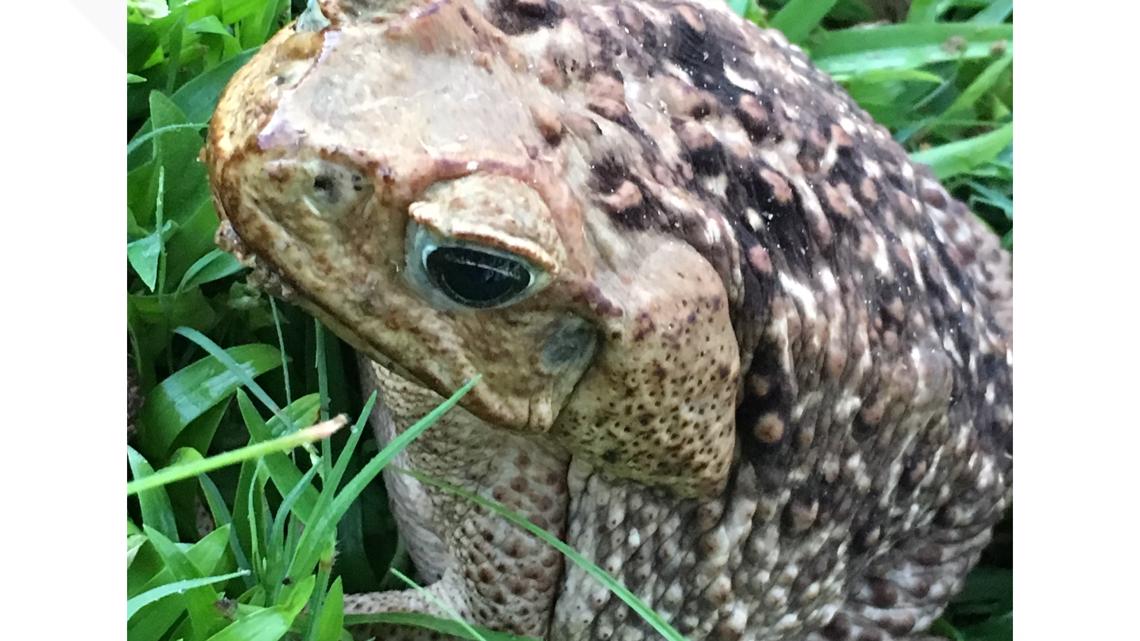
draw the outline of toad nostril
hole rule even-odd
[[[337,198],[336,182],[334,178],[327,174],[320,174],[315,177],[313,181],[313,188],[317,191],[321,193],[324,198],[330,202],[335,202]]]

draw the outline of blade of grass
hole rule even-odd
[[[220,616],[214,605],[216,594],[207,584],[189,589],[182,593],[191,624],[197,636],[201,637],[211,633],[220,623]],[[144,530],[149,540],[177,580],[200,579],[205,573],[199,570],[171,540],[161,533],[144,525]]]
[[[304,490],[311,487],[312,480],[316,476],[318,469],[315,465],[309,469],[283,499],[274,517],[267,544],[267,549],[274,550],[280,550],[284,548],[285,530],[286,522],[290,517],[294,505]],[[274,581],[275,586],[280,581]],[[285,579],[284,575],[280,579]]]
[[[269,297],[269,302],[273,321],[278,341],[279,349],[283,355],[286,353],[285,341],[281,322],[276,301],[274,297]],[[293,402],[290,373],[287,360],[283,364],[283,374],[286,397],[286,403],[289,404]]]
[[[169,496],[159,485],[148,491],[144,488],[139,494],[140,508],[143,524],[151,527],[169,537],[177,537],[177,526]],[[128,462],[134,479],[128,484],[128,488],[134,483],[139,483],[155,475],[154,470],[144,457],[133,448],[128,445]]]
[[[298,553],[293,559],[287,576],[294,576],[296,572],[307,572],[316,564],[327,541],[333,534],[339,521],[350,504],[396,455],[453,407],[481,379],[481,375],[476,375],[433,411],[398,435],[369,461],[331,502],[327,510],[321,503],[330,495],[323,492],[316,511],[318,515],[303,534]],[[367,415],[362,413],[360,420],[367,421]]]
[[[398,469],[397,472],[409,475],[420,481],[471,501],[497,514],[509,522],[527,531],[557,550],[617,596],[668,641],[685,641],[685,637],[654,610],[611,575],[554,535],[505,507],[499,502],[483,497],[415,471]]]
[[[364,428],[378,398],[378,393],[374,390],[361,411],[360,418],[350,430],[349,436],[330,474],[327,478],[327,483],[338,488],[345,472],[364,432]]]
[[[186,270],[178,287],[176,293],[211,282],[222,279],[239,272],[244,269],[233,255],[214,248],[198,259]]]
[[[290,457],[280,452],[266,455],[261,461],[278,491],[284,494],[299,484],[302,473]],[[245,394],[239,391],[238,398],[239,408],[252,442],[265,442],[271,440],[274,430],[262,420],[260,415]],[[303,521],[307,523],[318,499],[317,491],[310,486],[304,490],[294,510]],[[315,419],[317,412],[317,399],[315,394],[300,398],[282,411],[292,413],[291,409],[295,407],[306,412],[305,417],[309,420]]]
[[[1013,132],[1013,124],[1006,124],[996,130],[970,138],[950,143],[911,154],[911,158],[915,162],[928,165],[940,181],[957,175],[965,173],[996,158],[1012,142]]]
[[[312,639],[315,635],[319,620],[325,608],[325,592],[328,588],[329,581],[333,564],[333,558],[336,552],[335,540],[327,549],[327,553],[318,564],[318,572],[316,578],[316,588],[310,597],[309,610],[312,615],[305,624],[305,639]]]
[[[281,365],[281,355],[275,348],[262,344],[249,344],[221,350],[176,371],[148,393],[139,414],[143,447],[149,456],[164,458],[177,437],[191,422],[230,396],[243,381],[248,385],[252,378]]]
[[[979,25],[967,23],[880,25],[872,27],[860,27],[815,33],[809,44],[814,62],[823,70],[835,76],[844,77],[877,69],[892,69],[915,68],[936,62],[992,57],[995,44],[1008,42],[1012,37],[1012,26],[1007,24],[995,25]]]
[[[942,124],[956,116],[961,116],[969,114],[976,103],[993,88],[1013,62],[1012,56],[1007,54],[987,66],[959,95],[935,122],[937,124]]]
[[[259,460],[252,466],[252,476],[245,495],[247,529],[250,546],[251,557],[255,571],[258,575],[259,580],[264,583],[265,577],[270,571],[269,563],[273,554],[267,548],[265,525],[267,518],[264,491],[266,482],[261,461]]]
[[[455,609],[418,584],[394,567],[388,570],[399,579],[414,590],[441,611],[457,623],[475,639],[478,641],[488,641],[485,637],[462,617]]]
[[[181,549],[185,549],[185,556],[198,571],[196,575],[192,577],[222,574],[237,569],[229,566],[226,554],[226,538],[229,533],[227,526],[223,526],[211,532],[198,541],[187,546],[183,544],[176,544]],[[160,569],[149,578],[147,582],[133,592],[128,592],[129,596],[134,596],[152,588],[180,579],[169,565],[161,565]],[[151,545],[149,549],[153,550],[157,558],[158,552]]]
[[[326,336],[323,326],[319,320],[314,319],[315,343],[315,358],[318,380],[318,390],[321,401],[321,416],[323,420],[327,420],[329,409],[328,378],[326,356]]]
[[[226,351],[221,349],[216,343],[197,330],[187,327],[179,327],[173,331],[192,341],[228,368],[246,387],[260,401],[277,417],[281,414],[280,408],[264,390],[254,381],[252,377],[235,362]],[[294,428],[287,417],[282,419],[294,432]]]
[[[314,318],[315,344],[315,364],[317,372],[319,398],[321,402],[320,415],[323,421],[329,414],[329,408],[330,400],[329,396],[328,373],[326,354],[326,335],[323,326],[320,321]],[[330,439],[322,439],[321,444],[321,458],[320,463],[322,470],[322,479],[328,479],[332,471],[332,448]]]
[[[324,604],[316,618],[317,622],[314,632],[306,638],[314,641],[338,641],[343,631],[344,625],[344,611],[343,606],[344,596],[341,578],[339,576],[332,584],[324,600]]]
[[[128,638],[132,641],[156,641],[172,638],[169,634],[172,627],[182,618],[184,628],[189,626],[189,621],[185,620],[186,608],[183,598],[168,598],[148,605],[128,621]],[[225,554],[225,545],[229,527],[223,526],[185,549],[185,555],[192,565],[199,570],[199,576],[214,576],[235,570],[229,566]],[[128,597],[136,596],[141,593],[179,579],[170,566],[164,566],[140,587],[128,592]],[[157,564],[163,562],[151,544],[145,549]]]
[[[807,37],[820,23],[837,2],[837,0],[790,0],[770,21],[771,26],[782,31],[789,40],[794,43],[803,42]]]
[[[933,23],[953,5],[953,0],[912,0],[907,16],[906,22],[914,24],[923,23]]]
[[[170,595],[187,591],[196,588],[223,582],[249,574],[248,570],[239,570],[228,574],[176,581],[146,591],[128,600],[127,605],[127,616],[128,620],[143,607]]]
[[[143,144],[152,138],[171,131],[190,129],[200,131],[209,125],[206,123],[184,123],[167,125],[140,134],[128,143],[126,153],[130,154]]]
[[[971,18],[971,22],[982,24],[998,24],[1003,22],[1013,13],[1013,4],[1012,0],[993,0],[989,5],[980,11]]]
[[[744,16],[749,6],[750,0],[727,0],[727,3],[732,11],[739,16]]]
[[[246,589],[252,587],[254,583],[253,578],[247,575],[251,568],[249,561],[242,548],[236,530],[231,526],[233,518],[220,492],[217,487],[207,474],[198,475],[199,483],[215,524],[215,528],[230,526],[228,539],[229,547],[239,569],[246,570],[247,574],[244,579]]]
[[[201,474],[247,460],[257,459],[266,455],[292,449],[304,443],[312,442],[327,437],[345,425],[347,421],[342,415],[331,420],[272,440],[252,444],[241,448],[198,460],[168,467],[148,476],[128,483],[127,494],[131,495],[177,481],[197,476]]]
[[[311,576],[295,585],[289,593],[284,603],[243,616],[222,630],[210,637],[208,641],[277,641],[287,634],[294,620],[306,604],[314,585],[315,577]]]

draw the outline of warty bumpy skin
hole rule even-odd
[[[415,469],[497,501],[556,534],[626,585],[690,640],[878,641],[919,639],[963,582],[1009,503],[1012,483],[1012,264],[996,237],[782,34],[748,25],[720,3],[653,0],[322,0],[268,43],[234,78],[217,106],[205,155],[221,224],[218,241],[253,267],[253,275],[267,290],[304,306],[360,351],[365,392],[381,391],[372,423],[382,441],[407,428],[476,372],[485,378],[462,403],[409,447],[393,465]],[[559,641],[649,640],[657,634],[614,595],[542,542],[464,499],[387,470],[392,508],[421,578],[436,596],[474,624]],[[466,309],[434,289],[416,254],[425,238],[515,256],[535,280],[516,302],[488,309]],[[350,595],[348,610],[441,612],[413,591]],[[376,627],[359,633],[400,640],[431,638],[424,630]]]

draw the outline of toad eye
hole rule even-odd
[[[435,247],[424,255],[424,266],[430,280],[437,288],[454,301],[465,306],[475,308],[487,308],[496,306],[508,301],[524,291],[533,281],[533,276],[522,262],[513,258],[466,247]]]
[[[431,302],[445,308],[489,309],[515,303],[538,290],[545,280],[544,273],[524,258],[496,248],[485,247],[463,240],[441,238],[414,223],[409,235],[408,267],[411,280]]]

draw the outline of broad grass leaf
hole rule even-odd
[[[127,21],[127,70],[131,72],[140,71],[159,47],[160,41],[158,29],[151,24],[141,22]]]
[[[127,592],[128,597],[142,592],[158,573],[164,569],[161,559],[149,544],[144,533],[128,520],[130,528],[138,531],[128,534]]]
[[[946,639],[950,641],[965,641],[965,638],[959,630],[943,617],[936,620],[931,626],[928,632],[936,637]]]
[[[227,24],[233,24],[253,15],[264,6],[266,0],[226,0],[223,4],[222,20]]]
[[[277,641],[289,632],[294,620],[306,604],[315,584],[315,576],[310,576],[294,585],[287,593],[285,601],[279,605],[257,611],[250,614],[244,614],[227,627],[210,637],[207,641]]]
[[[185,608],[180,602],[174,599],[163,599],[144,608],[127,622],[127,641],[158,641],[169,638],[169,631],[176,622],[185,615]]]
[[[751,0],[727,0],[730,9],[739,16],[745,16]]]
[[[240,376],[212,356],[208,356],[172,374],[149,392],[139,415],[141,443],[145,445],[144,451],[152,458],[164,459],[178,435],[195,419],[233,394],[242,382]],[[247,376],[254,377],[280,366],[282,361],[278,348],[263,344],[248,344],[224,350]]]
[[[952,118],[968,114],[975,110],[975,105],[1002,79],[1003,75],[1010,67],[1013,61],[1012,55],[1007,54],[989,64],[959,95],[937,120],[936,124]]]
[[[380,537],[376,540],[366,539],[363,502],[366,497],[362,496],[360,501],[353,502],[349,507],[337,525],[337,547],[336,570],[350,588],[357,586],[356,590],[364,590],[379,583],[380,579],[374,570],[371,563],[358,561],[372,559],[389,559],[394,552],[399,536],[393,524],[390,537]],[[387,514],[386,508],[381,514]]]
[[[966,183],[971,191],[971,205],[976,202],[982,202],[1000,210],[1004,214],[1007,219],[1012,220],[1013,216],[1013,201],[1010,193],[1002,191],[996,188],[976,180],[971,180]]]
[[[185,615],[186,609],[180,598],[166,598],[153,603],[141,609],[128,623],[128,641],[156,641],[167,637],[167,633],[180,617]],[[234,568],[227,564],[224,546],[225,540],[231,533],[228,527],[221,527],[194,544],[186,547],[185,555],[194,567],[199,569],[202,575],[215,575],[228,572]],[[164,566],[146,582],[140,585],[128,583],[128,597],[136,596],[145,591],[178,580],[169,567]],[[142,552],[148,551],[157,558],[152,546],[147,546]]]
[[[263,442],[288,432],[282,419],[275,417],[266,423],[245,393],[239,389],[237,394],[239,409],[251,437],[250,442]],[[285,453],[273,453],[263,457],[260,462],[268,472],[271,480],[282,495],[290,493],[301,481],[304,475]],[[293,425],[311,425],[317,418],[320,400],[318,394],[310,394],[298,399],[283,409],[282,413],[290,419]],[[313,509],[318,499],[318,494],[315,488],[308,486],[296,500],[293,511],[303,522],[308,523]]]
[[[293,507],[304,491],[312,489],[312,481],[320,468],[313,466],[304,474],[298,483],[285,494],[279,506],[273,519],[266,547],[269,552],[279,555],[282,569],[284,568],[283,559],[280,555],[289,553],[285,531],[286,525],[292,515]],[[282,576],[277,580],[284,580],[286,576]]]
[[[259,47],[246,49],[205,72],[188,81],[171,95],[171,100],[185,115],[190,122],[207,122],[211,116],[223,89],[234,73],[250,59]],[[253,5],[258,7],[263,0],[259,0]]]
[[[227,574],[177,581],[154,588],[128,600],[127,605],[127,614],[128,620],[143,607],[169,595],[182,593],[188,590],[223,582],[248,574],[244,569]]]
[[[199,586],[187,590],[180,594],[197,636],[203,636],[210,633],[221,624],[220,615],[214,606],[217,596],[215,591],[208,586]],[[212,574],[208,570],[204,571],[195,566],[184,552],[170,539],[154,529],[144,526],[144,532],[176,580],[197,579]],[[220,545],[226,545],[223,538]]]
[[[1013,124],[1006,124],[996,130],[970,138],[953,142],[911,154],[912,161],[930,166],[933,172],[941,181],[967,172],[974,168],[994,160],[1012,143],[1013,131]]]
[[[142,229],[151,230],[155,225],[155,209],[158,193],[158,187],[157,172],[160,165],[156,162],[150,161],[131,169],[127,175],[127,206],[136,227]]]
[[[163,48],[166,54],[165,64],[163,65],[165,78],[164,80],[165,92],[169,93],[173,91],[183,64],[185,25],[185,10],[177,6],[175,11],[165,19],[170,25],[163,40]]]
[[[166,188],[165,200],[166,218],[181,223],[195,213],[209,197],[204,165],[198,161],[198,154],[204,141],[199,133],[190,129],[173,129],[168,132],[153,138],[128,157],[146,153],[148,146],[152,151],[151,156],[165,168],[166,175],[172,178]],[[152,91],[149,98],[151,123],[154,128],[203,122],[203,119],[192,120],[168,97],[161,92]]]
[[[295,400],[281,410],[280,414],[271,417],[266,423],[269,437],[275,438],[290,433],[295,427],[311,425],[317,421],[320,405],[320,396],[316,393],[311,393]]]
[[[232,523],[239,546],[247,556],[247,560],[251,568],[260,573],[262,567],[259,547],[254,540],[256,530],[251,524],[251,513],[250,509],[253,504],[251,494],[255,492],[256,478],[259,467],[258,462],[250,460],[242,463],[239,473],[237,484],[233,497]],[[256,603],[255,601],[243,600],[244,603]]]
[[[977,568],[970,574],[962,591],[952,601],[950,607],[955,612],[977,615],[982,614],[1000,614],[1012,611],[1013,572],[1009,568],[987,567],[983,566]]]
[[[170,347],[171,334],[176,325],[188,325],[204,331],[213,327],[219,318],[208,300],[199,289],[191,289],[180,293],[163,295],[148,294],[128,295],[127,301],[128,315],[128,326],[136,341],[139,352],[136,356],[141,363],[158,363],[160,354]],[[140,371],[140,377],[150,385],[150,372]]]
[[[323,602],[315,630],[315,641],[338,641],[341,637],[344,625],[344,593],[341,578],[339,577],[333,581]]]
[[[204,34],[211,34],[233,38],[233,35],[216,15],[207,15],[193,21],[187,26],[187,30],[195,33]]]
[[[230,551],[239,569],[252,570],[252,567],[242,547],[236,531],[232,526],[233,518],[219,490],[208,474],[202,474],[197,477],[217,530],[224,527],[229,531],[228,539]],[[254,584],[253,577],[245,576],[244,581],[245,588],[251,588]]]
[[[973,625],[962,626],[958,628],[964,641],[1013,641],[1013,612],[1008,612],[1002,615],[990,617]]]
[[[184,114],[185,122],[192,123],[205,123],[210,119],[222,91],[233,74],[251,58],[259,47],[243,50],[243,51],[221,62],[207,71],[189,80],[170,95],[169,99]],[[128,167],[132,172],[144,164],[152,157],[148,151],[149,147],[141,147],[128,154]],[[153,115],[143,123],[135,134],[136,138],[146,134],[156,127],[160,127]],[[134,90],[138,85],[130,87]]]
[[[151,291],[155,291],[159,261],[163,251],[164,238],[169,237],[176,227],[172,221],[166,220],[161,230],[156,230],[142,238],[127,243],[127,254],[128,262],[143,282]]]
[[[838,0],[791,0],[770,20],[770,26],[783,32],[790,41],[796,43],[803,42],[835,5]]]
[[[937,75],[921,69],[877,69],[852,75],[843,81],[843,85],[851,96],[860,106],[868,111],[876,121],[887,126],[898,128],[914,122],[914,101],[907,99],[916,87],[935,87],[944,83],[944,79]]]
[[[163,487],[139,493],[138,497],[143,524],[169,537],[177,537],[177,527],[169,497]],[[128,446],[128,462],[134,479],[144,478],[153,474],[154,470],[147,460],[133,448]]]
[[[218,220],[211,198],[205,198],[199,202],[197,208],[181,221],[172,238],[166,243],[167,257],[166,261],[167,285],[166,289],[171,289],[173,285],[181,280],[190,267],[204,256],[217,249],[214,238],[218,225]]]
[[[912,0],[909,9],[906,22],[914,24],[933,23],[954,4],[954,0]]]
[[[985,58],[993,55],[993,48],[1000,43],[1007,43],[1012,37],[1012,25],[978,25],[966,23],[941,23],[937,24],[920,24],[882,25],[816,32],[809,43],[814,61],[823,70],[840,78],[877,69],[900,69],[915,68],[936,62]]]
[[[241,20],[239,29],[242,44],[247,47],[256,46],[265,42],[276,30],[278,18],[285,12],[290,9],[290,0],[263,0],[260,10]]]
[[[213,66],[225,59],[238,54],[242,48],[240,42],[221,21],[216,15],[208,15],[189,24],[187,30],[201,38],[207,48],[205,59],[206,65]]]
[[[991,3],[980,11],[971,18],[971,22],[982,24],[998,24],[1003,22],[1013,13],[1013,4],[1012,0],[992,0]]]
[[[196,287],[225,278],[237,273],[243,269],[242,265],[233,255],[218,248],[214,248],[206,254],[202,256],[186,270],[178,287],[179,291]]]
[[[231,531],[228,526],[220,526],[192,544],[174,544],[185,556],[194,569],[193,576],[215,575],[229,572],[235,569],[227,552],[227,540]],[[128,595],[132,596],[152,588],[180,579],[177,573],[165,562],[148,582],[140,586],[138,590]]]
[[[128,572],[136,557],[138,552],[145,544],[147,540],[144,533],[138,533],[136,534],[129,534],[127,538],[127,564]]]
[[[231,397],[227,397],[220,403],[212,407],[188,424],[184,430],[177,436],[171,446],[172,450],[182,451],[177,448],[185,448],[195,451],[201,456],[205,456],[217,430],[230,404]],[[174,463],[178,460],[176,455],[170,460]]]

